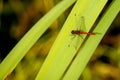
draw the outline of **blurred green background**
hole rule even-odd
[[[2,62],[2,61],[9,52],[24,35],[38,20],[42,17],[52,8],[59,2],[63,0],[0,0],[0,62]],[[104,37],[96,50],[94,54],[91,58],[86,68],[83,73],[80,77],[79,79],[82,80],[120,80],[120,13],[119,13]],[[13,72],[7,77],[7,80],[34,80],[47,55],[52,45],[64,23],[72,8],[72,6],[61,15],[48,29],[36,43],[29,51],[26,55],[17,66]]]

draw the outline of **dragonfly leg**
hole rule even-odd
[[[83,39],[82,35],[77,35],[80,37]]]
[[[77,35],[71,34],[70,33],[71,39],[70,37],[71,41],[70,44],[71,43],[76,36]],[[69,43],[68,47],[70,47],[70,45]]]

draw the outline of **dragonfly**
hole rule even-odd
[[[71,33],[72,35],[77,35],[80,36],[82,39],[79,39],[78,38],[74,42],[73,44],[76,42],[75,47],[77,49],[77,47],[78,47],[78,49],[76,53],[76,56],[80,50],[81,46],[78,45],[80,43],[80,41],[82,41],[84,35],[81,34],[89,35],[92,36],[92,35],[100,34],[100,33],[87,32],[85,31],[86,30],[86,27],[85,27],[85,19],[84,16],[81,16],[77,22],[76,24],[75,27],[77,27],[71,31]],[[81,27],[82,29],[80,29]],[[74,38],[75,36],[73,36]],[[81,45],[82,45],[82,42]],[[78,40],[80,40],[78,41]],[[77,29],[76,29],[77,28]],[[79,29],[78,28],[79,28]],[[73,40],[72,40],[73,41]],[[69,45],[70,46],[70,45]],[[79,47],[78,46],[79,46]]]
[[[96,35],[96,33],[88,32],[87,32],[80,30],[73,30],[72,29],[71,34],[81,35],[82,34],[92,35]],[[85,23],[83,15],[80,19],[81,22],[79,23],[81,27],[84,27],[85,29]],[[76,28],[78,25],[77,23]]]
[[[86,27],[85,27],[85,19],[84,16],[81,16],[77,22],[73,30],[71,30],[71,34],[72,34],[71,40],[72,39],[69,45],[68,46],[70,47],[70,44],[71,44],[71,46],[75,46],[76,49],[79,46],[78,43],[80,43],[83,40],[83,37],[84,35],[90,35],[91,37],[92,35],[96,35],[97,33],[93,33],[93,32],[86,32]],[[80,36],[81,38],[79,38]],[[81,28],[83,28],[81,29]],[[82,38],[82,39],[81,39]],[[74,39],[74,40],[73,40]]]
[[[93,35],[97,35],[94,33],[90,32],[86,32],[78,30],[72,30],[71,33],[73,34],[77,34],[77,35],[82,34]]]

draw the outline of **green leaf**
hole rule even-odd
[[[20,61],[25,55],[27,52],[35,43],[39,38],[47,29],[55,20],[56,19],[69,7],[77,0],[64,0],[62,1],[58,4],[51,10],[42,18],[28,31],[25,35],[18,43],[11,51],[7,56],[2,62],[0,65],[0,80],[4,79],[8,74],[10,74]]]

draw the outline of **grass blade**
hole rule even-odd
[[[0,65],[0,80],[4,79],[7,75],[11,73],[16,66],[25,55],[27,52],[34,44],[45,31],[55,20],[56,19],[69,7],[77,0],[63,0],[50,11],[41,19],[28,31],[25,35],[18,43],[11,51],[7,56],[2,62]]]

